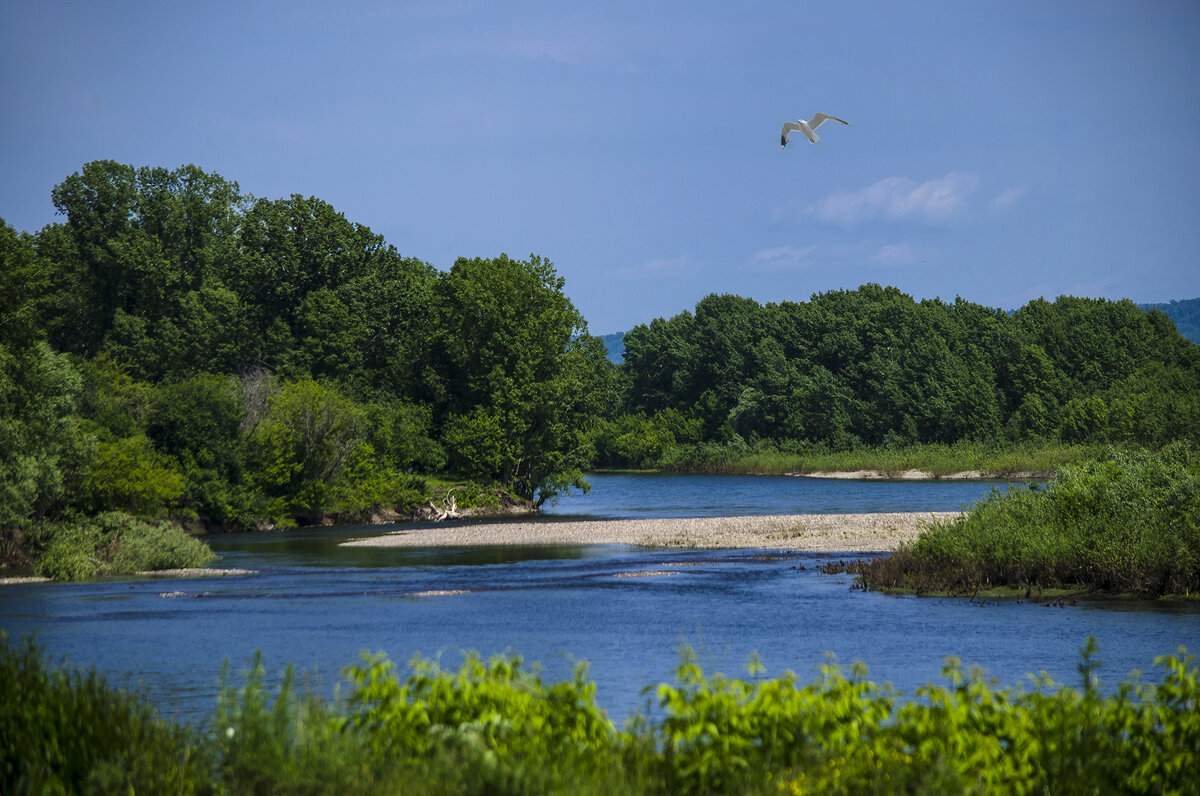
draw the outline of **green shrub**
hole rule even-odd
[[[362,664],[346,670],[354,686],[348,700],[348,727],[362,733],[375,752],[416,762],[435,752],[473,761],[482,772],[492,771],[499,782],[526,779],[547,761],[555,761],[567,771],[585,769],[597,775],[615,762],[616,729],[594,702],[595,685],[585,680],[586,664],[578,665],[571,680],[545,686],[536,670],[525,669],[519,656],[498,656],[486,661],[472,653],[457,672],[443,671],[435,661],[414,659],[411,674],[402,685],[391,663],[381,656],[367,656]]]
[[[131,574],[142,571],[194,567],[202,566],[213,559],[214,555],[205,543],[187,534],[176,525],[166,522],[151,524],[120,512],[106,512],[97,516],[56,523],[47,523],[41,531],[45,552],[36,560],[35,571],[40,575],[60,580],[81,580],[101,574]]]
[[[995,494],[952,521],[940,523],[891,556],[851,565],[867,587],[968,592],[987,587],[1008,586],[1029,588],[1072,587],[1152,595],[1196,593],[1200,588],[1200,463],[1192,446],[1179,442],[1158,452],[1114,450],[1101,459],[1063,468],[1049,485]]]
[[[142,434],[110,441],[100,440],[86,492],[85,509],[92,512],[126,510],[142,516],[163,516],[184,492],[187,484],[171,458],[155,450],[149,439]]]
[[[217,708],[209,727],[217,781],[230,793],[289,794],[399,792],[393,786],[398,778],[366,747],[364,735],[342,731],[346,722],[333,706],[297,691],[293,669],[288,668],[272,699],[266,685],[261,653],[256,656],[241,688],[231,684],[227,662],[221,671],[222,687]]]
[[[595,689],[581,665],[567,681],[547,685],[516,656],[468,657],[456,673],[419,658],[403,683],[383,656],[369,656],[349,670],[350,694],[330,701],[299,693],[290,668],[272,695],[259,655],[240,687],[231,685],[226,665],[217,709],[201,733],[162,721],[142,695],[111,690],[98,675],[48,667],[32,641],[16,649],[0,634],[0,792],[117,792],[517,794],[638,794],[746,793],[895,794],[1193,793],[1200,774],[1200,666],[1186,653],[1158,658],[1160,683],[1125,680],[1114,690],[1101,690],[1092,638],[1081,653],[1081,687],[1061,686],[1042,674],[1026,686],[1001,687],[979,670],[947,658],[944,685],[924,685],[909,697],[867,681],[865,667],[828,664],[806,685],[791,673],[769,679],[753,660],[748,680],[704,673],[685,649],[674,682],[646,690],[657,697],[657,710],[637,715],[619,731],[594,704]]]
[[[49,668],[32,638],[16,647],[0,632],[0,792],[7,794],[75,793],[162,793],[183,794],[207,792],[209,783],[209,745],[191,730],[158,717],[143,695],[114,689],[95,670],[85,673],[67,667]]]

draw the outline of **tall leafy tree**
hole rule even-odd
[[[433,364],[444,390],[442,436],[451,467],[480,476],[489,476],[523,497],[543,499],[577,481],[583,458],[583,432],[596,415],[610,369],[602,341],[587,334],[586,322],[563,293],[564,282],[549,261],[533,254],[527,261],[515,260],[503,255],[489,259],[459,259],[435,286],[440,335]]]
[[[735,444],[737,439],[803,440],[839,448],[860,443],[876,445],[974,440],[1045,438],[1127,441],[1166,440],[1192,426],[1194,395],[1200,385],[1199,348],[1177,334],[1162,313],[1145,313],[1128,301],[1064,298],[1031,302],[1013,315],[958,299],[952,304],[935,299],[917,302],[896,288],[870,284],[816,295],[808,302],[760,306],[745,298],[709,295],[690,312],[635,327],[625,337],[626,412],[647,414],[671,407],[704,419],[704,439]],[[1166,392],[1145,389],[1148,379],[1159,379]],[[1141,375],[1151,365],[1160,368],[1154,377]]]
[[[88,441],[75,417],[75,402],[81,388],[81,378],[66,355],[55,353],[42,337],[38,303],[46,282],[45,263],[39,259],[33,240],[0,220],[0,562],[21,551],[20,536],[31,524],[71,500],[88,454]]]
[[[336,490],[341,485],[347,470],[366,444],[366,413],[363,408],[332,387],[308,378],[277,384],[267,379],[265,405],[247,410],[252,427],[247,440],[247,460],[251,477],[272,503],[268,512],[275,518],[300,517],[309,520],[319,519],[331,508]]]
[[[335,380],[362,397],[378,391],[391,398],[421,394],[424,365],[428,358],[434,314],[431,307],[435,269],[415,259],[405,258],[367,227],[350,222],[325,201],[297,196],[281,200],[257,200],[247,212],[241,227],[240,243],[246,258],[240,270],[225,277],[256,320],[257,363],[277,372]]]
[[[52,330],[58,343],[91,356],[100,350],[120,312],[151,324],[173,315],[182,296],[212,282],[219,272],[234,270],[231,260],[239,259],[236,236],[241,198],[237,184],[189,165],[172,171],[160,168],[139,168],[110,161],[92,161],[52,190],[54,205],[67,219],[58,231],[45,233],[47,252],[58,259],[65,273],[60,287],[77,293],[61,297],[62,309],[73,310]]]

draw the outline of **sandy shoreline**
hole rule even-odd
[[[653,547],[693,548],[749,548],[784,549],[811,552],[888,552],[918,536],[932,521],[958,517],[957,511],[908,513],[775,515],[732,517],[571,521],[512,522],[457,526],[426,526],[343,542],[342,546],[365,547],[448,547],[502,545],[550,545],[623,544]]]
[[[914,540],[933,520],[946,520],[958,516],[958,512],[915,512],[907,513],[770,515],[764,516],[571,521],[505,522],[453,526],[429,523],[418,527],[342,542],[346,547],[444,547],[618,544],[649,547],[707,549],[780,549],[807,552],[892,552],[902,543]],[[253,570],[209,568],[136,573],[144,578],[217,577],[255,574]],[[0,577],[0,585],[45,582],[46,578],[28,577]]]
[[[922,470],[911,469],[898,472],[887,472],[878,470],[824,471],[788,474],[799,477],[856,480],[927,480],[931,481],[944,480],[1040,480],[1052,478],[1054,473],[1026,471],[1009,473],[986,473],[976,470],[972,470],[938,475]]]

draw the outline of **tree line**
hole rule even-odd
[[[1200,347],[1180,335],[1171,320],[1159,310],[1144,311],[1130,301],[1061,297],[1054,301],[1034,300],[1011,314],[967,301],[915,300],[896,288],[869,284],[815,295],[807,302],[760,303],[733,295],[708,295],[691,311],[637,326],[625,334],[624,364],[620,373],[624,414],[606,422],[593,436],[599,463],[649,465],[666,460],[695,461],[723,451],[894,448],[917,444],[985,443],[999,445],[1052,441],[1160,446],[1177,439],[1200,440]]]
[[[51,191],[62,220],[30,235],[0,223],[0,513],[8,559],[47,523],[118,509],[143,518],[173,517],[236,528],[353,516],[380,507],[405,510],[429,497],[431,487],[419,474],[453,473],[537,504],[580,480],[579,469],[588,463],[583,434],[611,402],[615,369],[563,290],[563,280],[544,258],[462,258],[445,272],[407,256],[317,198],[260,199],[242,193],[236,183],[189,165],[172,171],[96,160]]]
[[[1032,440],[1094,441],[1158,445],[1177,438],[1200,440],[1200,348],[1180,336],[1168,316],[1124,302],[1069,298],[1033,301],[1012,315],[965,301],[915,300],[895,288],[875,285],[814,295],[809,301],[763,304],[734,295],[709,295],[689,311],[638,326],[626,334],[624,363],[615,365],[564,292],[564,280],[545,258],[461,258],[446,272],[408,256],[317,197],[255,198],[235,183],[191,165],[172,170],[95,160],[50,192],[61,219],[33,234],[0,225],[0,557],[15,561],[20,551],[45,547],[55,525],[114,511],[235,528],[358,517],[384,507],[406,511],[430,498],[438,477],[490,486],[536,504],[578,485],[585,467],[681,465],[750,450],[841,450],[969,441],[1003,444]]]

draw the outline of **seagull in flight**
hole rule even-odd
[[[835,121],[849,126],[850,123],[838,118],[822,113],[815,113],[811,120],[800,119],[796,122],[788,122],[783,125],[781,136],[781,147],[787,147],[789,132],[796,130],[801,131],[811,143],[816,143],[819,139],[814,130],[826,121]]]

